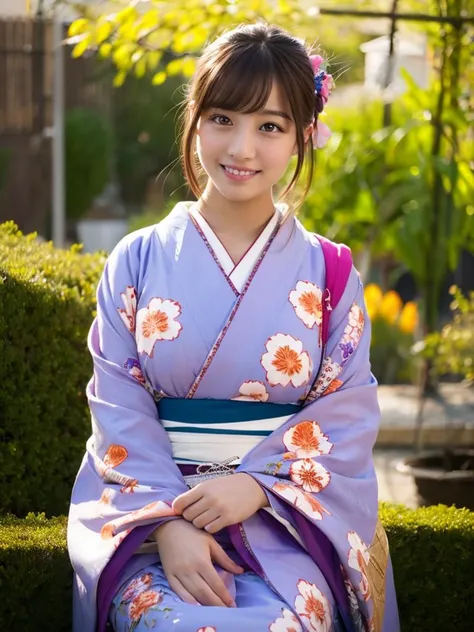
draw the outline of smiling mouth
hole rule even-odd
[[[232,175],[242,177],[247,177],[255,175],[259,173],[260,173],[260,171],[250,170],[241,170],[226,166],[227,165],[221,165],[225,172]]]

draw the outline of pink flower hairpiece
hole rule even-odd
[[[314,74],[314,79],[315,93],[321,96],[324,105],[326,104],[334,87],[334,82],[332,76],[325,71],[322,67],[324,63],[323,58],[319,55],[313,55],[309,57]],[[318,149],[324,147],[327,143],[332,134],[328,126],[321,121],[320,121],[318,116],[318,120],[315,126],[312,137],[313,139],[313,146]]]

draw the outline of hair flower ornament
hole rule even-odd
[[[314,80],[315,94],[318,98],[318,102],[315,109],[317,113],[316,117],[317,121],[312,135],[314,148],[320,149],[325,146],[331,136],[331,131],[327,125],[321,121],[319,116],[322,112],[334,87],[333,76],[325,71],[323,58],[319,55],[314,55],[309,57],[314,74]]]

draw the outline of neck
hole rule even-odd
[[[235,239],[246,240],[250,243],[258,236],[275,212],[274,202],[270,193],[255,199],[242,202],[230,201],[223,197],[220,192],[209,182],[197,204],[198,209],[217,235],[221,236],[229,234]]]

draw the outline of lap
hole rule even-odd
[[[192,605],[182,601],[169,586],[160,564],[153,564],[137,573],[121,586],[114,598],[110,612],[110,620],[115,632],[127,632],[131,629],[135,632],[149,632],[151,627],[158,632],[198,632],[201,628],[206,632],[214,632],[213,627],[219,632],[230,632],[237,629],[244,629],[248,632],[260,632],[267,629],[281,614],[282,609],[287,607],[280,597],[269,588],[265,582],[252,572],[248,571],[238,576],[231,576],[229,589],[237,604],[237,608]]]

